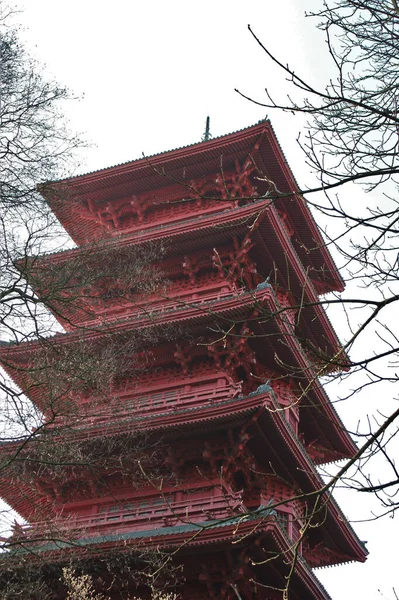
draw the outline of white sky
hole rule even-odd
[[[277,2],[254,0],[203,0],[199,2],[176,0],[115,0],[111,2],[103,0],[16,0],[17,6],[25,10],[15,18],[23,25],[22,35],[36,57],[46,65],[46,69],[81,99],[64,106],[72,128],[81,132],[92,145],[82,152],[83,172],[93,170],[199,141],[204,131],[206,116],[211,116],[211,134],[218,136],[250,125],[265,117],[267,111],[241,98],[234,91],[235,86],[248,95],[261,99],[266,86],[277,95],[286,89],[284,79],[268,61],[247,30],[249,23],[266,45],[305,77],[322,83],[328,75],[330,65],[321,33],[315,32],[313,21],[303,19],[303,11],[318,7],[317,0],[281,0]],[[334,600],[356,599],[369,600],[394,599],[392,588],[397,585],[396,540],[399,532],[396,519],[355,526],[361,539],[369,541],[370,557],[365,565],[351,565],[318,570],[317,574]],[[302,123],[298,117],[268,112],[289,163],[300,185],[309,181],[309,171],[295,142]],[[354,519],[362,510],[362,516],[368,516],[372,507],[356,494],[346,494],[339,500],[345,513]],[[345,416],[352,425],[363,408],[353,404]]]

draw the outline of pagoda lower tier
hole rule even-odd
[[[294,569],[290,580],[291,598],[327,598],[309,569],[365,559],[365,551],[328,493],[322,492],[324,486],[310,457],[319,463],[351,455],[354,448],[316,380],[316,369],[292,334],[291,320],[275,316],[279,309],[274,289],[268,284],[252,291],[239,291],[206,305],[185,304],[164,313],[162,318],[142,312],[129,321],[115,321],[106,326],[86,331],[82,342],[79,330],[42,341],[0,348],[4,366],[44,413],[43,423],[23,450],[18,443],[2,447],[2,456],[12,464],[3,477],[2,495],[30,525],[17,527],[9,543],[11,557],[27,552],[51,561],[76,560],[80,553],[126,548],[146,550],[161,548],[172,555],[174,564],[189,565],[194,548],[217,547],[219,566],[203,564],[197,598],[213,593],[213,597],[232,598],[248,576],[252,587],[245,593],[262,598],[282,597],[286,571],[280,566],[290,559]],[[93,388],[98,371],[92,373],[92,387],[77,387],[68,369],[65,388],[60,374],[51,381],[51,373],[61,373],[75,361],[92,368],[99,363],[102,371],[110,354],[114,371],[99,388]],[[221,575],[231,568],[225,563],[238,542],[249,557],[240,577],[232,570],[230,578],[221,583]],[[117,347],[124,366],[114,360]],[[182,587],[183,599],[188,595],[189,584]],[[256,551],[248,544],[253,538]],[[171,334],[170,324],[178,334]]]
[[[143,599],[152,598],[147,588],[136,577],[132,566],[143,567],[136,555],[145,558],[144,543],[148,552],[154,551],[165,559],[164,569],[173,574],[175,566],[167,562],[167,556],[173,553],[179,565],[175,572],[177,582],[171,584],[171,576],[158,577],[156,589],[174,593],[178,597],[184,588],[184,597],[196,600],[235,600],[240,597],[244,600],[281,600],[283,592],[292,600],[330,600],[329,595],[314,575],[306,561],[300,556],[295,556],[292,544],[278,518],[272,517],[259,519],[238,517],[216,522],[208,521],[199,527],[195,524],[186,523],[179,526],[164,527],[162,533],[157,529],[140,532],[121,533],[95,538],[85,538],[82,542],[91,546],[90,558],[85,557],[85,548],[81,545],[78,563],[90,575],[96,589],[100,593],[106,590],[110,599],[117,600],[130,598],[132,593]],[[39,562],[36,555],[34,561],[35,570],[30,582],[45,580],[50,588],[53,598],[57,600],[65,597],[65,591],[58,576],[63,565],[75,564],[77,557],[76,544],[48,543],[44,554],[51,557],[51,562]],[[110,555],[118,549],[118,564],[114,565]],[[8,578],[21,576],[9,569]],[[291,574],[289,564],[295,559],[295,569]],[[2,587],[2,579],[0,574],[0,590]],[[183,550],[176,555],[176,550]]]
[[[32,445],[16,461],[12,478],[3,480],[2,494],[31,524],[15,530],[11,548],[52,556],[51,560],[65,559],[65,548],[73,556],[89,545],[91,549],[124,545],[143,548],[158,547],[173,551],[175,561],[189,562],[193,548],[223,544],[225,548],[219,558],[219,568],[213,565],[211,572],[203,565],[202,581],[213,598],[235,598],[229,590],[231,584],[242,586],[248,575],[245,564],[256,564],[251,579],[260,599],[280,597],[285,575],[277,565],[296,555],[300,566],[290,582],[293,598],[325,598],[309,568],[365,559],[365,550],[329,495],[321,492],[323,484],[303,446],[290,426],[273,391],[269,389],[249,396],[183,410],[172,419],[161,412],[144,421],[139,417],[115,421],[105,430],[89,424],[68,430],[69,442],[84,463],[85,451],[90,464],[93,452],[110,453],[110,459],[97,472],[88,466],[65,468],[60,473],[50,467],[46,471]],[[241,567],[241,578],[233,571],[223,583],[213,572],[226,573],[225,561],[237,542],[244,546],[245,562]],[[65,445],[65,434],[54,430],[50,436],[36,442],[48,447],[51,443]],[[268,571],[275,572],[274,581],[279,582],[280,596],[273,596]],[[137,446],[141,449],[140,469],[137,465]],[[254,539],[255,546],[248,546],[249,539]],[[19,474],[18,464],[24,467]],[[19,478],[18,491],[14,486]]]

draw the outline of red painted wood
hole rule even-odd
[[[323,391],[315,382],[318,366],[295,336],[295,328],[302,328],[315,346],[332,355],[340,345],[323,310],[316,305],[305,312],[296,306],[301,299],[315,305],[318,294],[343,285],[288,167],[268,122],[242,132],[155,157],[150,162],[138,161],[61,183],[55,211],[80,248],[36,261],[40,269],[74,259],[86,251],[84,244],[104,237],[106,247],[122,250],[161,240],[167,251],[157,262],[169,284],[147,296],[120,292],[124,282],[102,282],[85,290],[86,299],[75,303],[63,321],[70,333],[53,340],[60,348],[72,345],[81,335],[82,324],[90,327],[85,335],[86,343],[107,344],[110,337],[172,325],[182,336],[124,358],[141,369],[133,377],[114,377],[107,401],[89,392],[69,394],[65,401],[76,407],[75,416],[61,415],[54,420],[46,405],[46,388],[31,387],[30,398],[40,407],[55,433],[60,426],[71,427],[71,440],[98,440],[145,431],[152,443],[164,443],[162,484],[144,479],[138,488],[114,466],[95,477],[88,467],[79,473],[66,470],[62,479],[43,471],[16,489],[13,477],[4,480],[3,495],[31,524],[14,529],[14,539],[31,540],[44,534],[49,525],[39,521],[43,512],[53,516],[53,525],[65,536],[72,535],[123,548],[131,534],[146,535],[143,544],[175,548],[181,543],[191,551],[180,553],[187,575],[183,598],[233,598],[231,583],[241,590],[242,599],[254,597],[241,584],[256,576],[262,581],[285,576],[283,562],[273,570],[253,567],[250,560],[264,545],[286,556],[299,537],[308,508],[301,492],[311,493],[323,485],[313,464],[349,456],[356,449]],[[298,549],[314,567],[365,558],[365,551],[332,500],[319,528],[311,527]],[[34,343],[0,349],[0,358],[7,358],[7,370],[23,390],[31,382],[21,367],[40,354],[40,344]],[[304,563],[299,561],[294,585],[300,597],[323,600],[328,597]],[[270,199],[270,184],[258,174],[262,167],[284,193]],[[180,528],[201,523],[206,524],[198,539]],[[261,588],[255,597],[272,599],[280,596]],[[142,450],[142,464],[150,463],[152,450]],[[253,511],[273,505],[273,510],[259,515]],[[302,250],[320,245],[314,256]],[[216,528],[205,526],[217,518],[222,520]],[[65,185],[70,192],[67,200],[60,197]],[[192,561],[193,551],[198,552],[199,560]],[[196,596],[195,579],[202,592]]]

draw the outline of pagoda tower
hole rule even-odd
[[[3,473],[0,494],[29,524],[15,528],[12,555],[66,565],[71,558],[90,556],[94,583],[101,580],[110,598],[148,597],[145,585],[133,577],[123,586],[123,576],[108,580],[106,574],[96,579],[93,564],[107,553],[121,557],[150,552],[165,557],[163,566],[181,565],[175,589],[181,599],[272,600],[325,600],[329,597],[311,569],[365,559],[367,553],[329,492],[320,493],[324,485],[316,466],[352,456],[357,450],[317,379],[346,362],[335,333],[318,299],[321,294],[343,290],[343,283],[283,155],[269,121],[264,121],[242,131],[63,181],[43,188],[43,194],[77,248],[36,258],[30,281],[39,296],[45,295],[45,285],[36,283],[35,272],[48,273],[70,266],[117,262],[125,266],[150,255],[153,269],[162,274],[159,284],[143,293],[123,284],[122,277],[76,277],[83,292],[76,301],[69,286],[49,306],[66,331],[46,340],[1,346],[0,359],[8,373],[43,414],[43,424],[23,450],[15,442],[2,446],[2,456],[17,454],[21,467]],[[49,379],[57,380],[57,362],[52,358],[45,377],[35,381],[35,370],[48,348],[56,349],[58,357],[92,355],[94,379],[103,378],[107,383],[100,391],[92,380],[85,388],[63,390],[55,402]],[[88,450],[87,465],[76,468],[56,457],[61,445]],[[47,463],[59,464],[56,470],[45,466],[34,448],[44,439],[50,441]],[[171,586],[160,565],[157,585]],[[92,468],[93,453],[105,457],[97,471]],[[121,350],[123,359],[106,362]]]

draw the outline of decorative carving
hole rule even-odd
[[[226,371],[234,379],[236,376],[236,371],[239,367],[243,369],[248,379],[252,378],[252,373],[256,368],[256,358],[255,354],[250,348],[248,344],[248,339],[252,334],[250,329],[245,322],[238,331],[236,328],[226,333],[216,342],[208,345],[208,354],[214,361],[218,369]]]
[[[199,565],[198,581],[202,582],[206,585],[210,600],[236,600],[237,597],[247,600],[254,597],[256,583],[253,582],[252,574],[248,568],[251,562],[248,550],[246,547],[234,551],[228,550],[223,555],[223,564],[211,561]],[[238,596],[235,590],[240,590],[240,595]]]
[[[291,308],[295,302],[291,295],[289,291],[285,291],[280,288],[277,288],[276,293],[276,297],[278,303],[282,309],[287,309],[279,314],[279,318],[288,322],[294,327],[296,323],[296,317],[298,310],[295,308]]]
[[[204,178],[196,182],[192,182],[191,187],[197,192],[198,196],[203,197],[209,196],[224,200],[230,201],[230,206],[234,207],[238,206],[240,202],[251,200],[256,196],[256,189],[251,181],[250,177],[256,168],[249,157],[242,167],[237,159],[235,162],[235,172],[224,173],[223,170],[214,178]]]
[[[244,285],[249,289],[255,289],[257,285],[263,278],[257,272],[256,264],[249,255],[250,251],[255,245],[251,240],[251,235],[256,224],[255,222],[249,233],[242,239],[235,237],[233,239],[233,246],[228,253],[221,253],[214,247],[212,259],[213,266],[217,269],[219,276],[229,282],[233,283],[237,290]]]
[[[285,211],[281,209],[277,209],[277,212],[280,218],[283,223],[286,230],[289,236],[291,237],[294,235],[295,231],[290,219]]]
[[[236,207],[241,203],[252,200],[256,194],[256,190],[250,178],[255,168],[251,160],[247,159],[242,167],[237,160],[235,166],[235,171],[225,173],[221,171],[215,178],[214,174],[191,182],[187,185],[190,190],[188,197],[181,197],[181,186],[176,191],[173,187],[159,190],[158,194],[148,193],[115,199],[104,204],[97,204],[91,199],[84,200],[76,205],[75,209],[80,218],[93,222],[109,233],[140,228],[145,224],[154,225],[158,223],[171,222],[197,213],[218,210],[222,208],[221,203],[227,203],[232,208]]]
[[[191,358],[190,353],[188,348],[183,349],[181,345],[176,344],[176,350],[174,356],[177,362],[181,367],[182,371],[185,376],[189,376],[190,372],[189,365],[190,367]]]
[[[185,256],[182,265],[183,269],[183,273],[189,277],[190,283],[194,286],[197,284],[196,277],[199,271],[199,266],[195,265],[194,261],[187,256]]]

